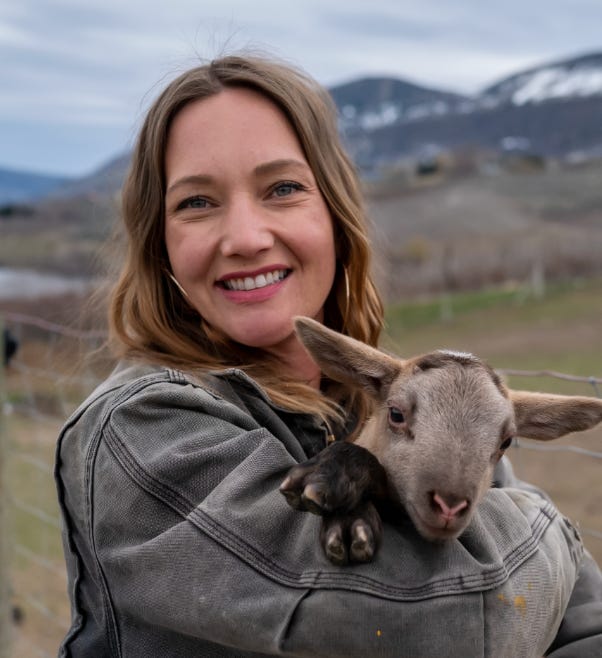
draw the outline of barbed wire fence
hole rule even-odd
[[[54,657],[70,622],[70,615],[60,533],[61,526],[53,476],[55,443],[62,424],[80,402],[101,381],[102,375],[92,362],[74,372],[73,364],[78,355],[97,351],[104,340],[104,333],[97,331],[79,331],[34,317],[15,313],[4,313],[0,325],[9,328],[20,347],[8,365],[0,366],[0,658]],[[602,452],[570,444],[547,444],[517,439],[511,456],[513,463],[520,465],[525,451],[574,454],[594,465],[598,480],[602,472]],[[548,377],[583,385],[583,394],[601,396],[602,378],[580,377],[552,371],[501,370],[507,377]],[[598,555],[602,555],[602,519],[598,516],[598,526],[582,524],[580,528],[587,541],[599,541]]]

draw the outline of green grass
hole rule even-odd
[[[60,532],[56,525],[59,518],[59,509],[52,472],[52,467],[54,460],[54,442],[59,428],[52,426],[45,427],[40,421],[21,417],[15,414],[4,419],[5,436],[9,438],[7,473],[8,487],[12,501],[9,521],[12,532],[11,543],[20,545],[40,556],[61,563],[63,558]],[[20,555],[15,555],[16,568],[26,568],[27,564]]]
[[[522,310],[518,315],[529,314],[529,309],[536,313],[542,304],[554,306],[558,311],[563,312],[565,304],[570,303],[574,292],[588,290],[602,294],[602,282],[570,282],[556,283],[548,287],[543,298],[538,300],[525,286],[509,286],[452,294],[447,294],[421,301],[412,301],[393,305],[387,308],[386,319],[389,333],[394,334],[435,324],[447,324],[453,318],[471,313],[477,313],[493,309],[507,309]]]
[[[553,370],[581,376],[602,377],[602,280],[551,285],[542,298],[535,298],[522,288],[489,290],[445,296],[425,301],[392,306],[386,313],[386,334],[382,342],[384,347],[404,356],[445,348],[472,352],[488,360],[494,367],[525,370]],[[569,393],[596,394],[592,388],[582,384],[573,384],[547,379],[546,390],[565,390]],[[537,387],[542,385],[542,380],[528,380],[521,377],[521,386]]]
[[[479,311],[498,306],[513,305],[517,303],[519,293],[515,290],[494,289],[482,291],[461,293],[453,295],[446,294],[434,299],[423,301],[403,303],[390,307],[387,311],[387,324],[391,332],[398,332],[416,329],[429,325],[446,322],[459,314],[464,314],[474,311]]]

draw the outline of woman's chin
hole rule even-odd
[[[286,352],[288,346],[296,342],[296,338],[292,330],[292,322],[289,327],[276,328],[272,327],[268,330],[266,326],[260,327],[255,326],[243,327],[229,334],[232,339],[241,344],[251,348],[263,349],[268,352]]]

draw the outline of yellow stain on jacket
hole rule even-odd
[[[514,604],[515,608],[517,608],[523,616],[526,614],[527,606],[527,602],[524,596],[516,596],[514,599]]]

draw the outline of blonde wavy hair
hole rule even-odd
[[[198,373],[231,367],[241,368],[261,384],[274,402],[293,411],[320,414],[324,420],[335,419],[340,411],[352,409],[359,422],[368,413],[369,405],[364,396],[331,387],[327,395],[284,375],[276,362],[262,350],[249,348],[234,342],[211,327],[190,307],[168,275],[170,268],[164,237],[164,225],[166,185],[164,159],[170,127],[176,114],[188,103],[217,94],[226,87],[250,88],[264,95],[282,110],[294,128],[332,217],[337,248],[337,265],[334,283],[325,305],[324,321],[327,326],[375,346],[383,324],[383,307],[370,273],[370,250],[361,188],[355,169],[340,143],[335,106],[328,93],[306,74],[288,65],[258,56],[228,55],[183,73],[169,84],[152,105],[141,128],[122,193],[122,214],[126,250],[118,277],[109,297],[110,344],[117,356],[157,363]]]

